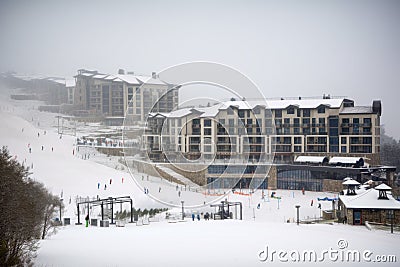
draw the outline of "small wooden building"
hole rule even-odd
[[[348,189],[346,193],[339,196],[339,219],[353,225],[363,225],[366,221],[378,223],[390,224],[392,220],[388,218],[388,214],[393,211],[394,215],[394,224],[400,224],[400,202],[393,198],[390,192],[391,188],[383,183],[374,188],[363,187],[356,189],[358,182],[354,181],[347,181],[343,184],[348,184]]]

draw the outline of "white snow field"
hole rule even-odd
[[[65,206],[64,217],[70,217],[72,225],[60,227],[58,233],[40,242],[40,248],[35,262],[35,266],[245,266],[272,266],[293,263],[304,266],[317,265],[343,265],[352,266],[366,264],[373,266],[398,266],[400,259],[400,234],[377,230],[370,231],[366,227],[337,224],[295,224],[296,211],[295,204],[301,205],[300,212],[301,220],[320,216],[317,197],[336,197],[335,193],[307,192],[303,195],[300,191],[275,190],[281,200],[272,198],[261,199],[261,190],[250,196],[234,194],[227,196],[229,200],[243,202],[243,221],[235,220],[213,221],[193,221],[188,217],[183,223],[177,220],[169,221],[160,215],[160,221],[140,226],[128,223],[123,227],[110,226],[105,228],[91,226],[87,228],[82,225],[73,225],[76,221],[75,209],[76,209],[75,197],[105,197],[131,196],[134,200],[134,208],[147,208],[166,207],[143,193],[143,188],[139,188],[131,177],[129,173],[97,163],[95,157],[85,160],[75,150],[73,137],[64,135],[61,140],[54,129],[47,129],[46,133],[22,118],[29,118],[28,111],[13,112],[14,108],[2,106],[0,114],[1,129],[0,134],[1,146],[6,144],[12,154],[27,166],[33,166],[31,177],[44,183],[54,194],[58,195],[62,192]],[[175,185],[165,181],[158,177],[150,177],[148,182],[146,174],[144,183],[154,197],[161,193],[164,198],[176,201],[178,197],[188,203],[201,203],[208,199],[203,194],[185,191],[178,196]],[[35,112],[34,122],[40,121],[41,116],[51,119],[52,114]],[[307,260],[309,251],[315,251],[317,262]],[[394,261],[390,255],[396,256],[396,262],[378,264],[377,260]],[[352,262],[353,252],[361,256],[360,261]],[[330,209],[331,202],[321,202],[323,209]],[[92,210],[90,215],[94,218],[98,217],[99,210]],[[202,211],[215,211],[211,208],[203,208]],[[134,173],[139,180],[143,174]],[[187,209],[187,213],[200,211]],[[265,191],[266,196],[270,195],[271,191]],[[350,253],[350,261],[346,260]],[[302,259],[305,252],[306,260]],[[28,146],[32,149],[30,154]]]

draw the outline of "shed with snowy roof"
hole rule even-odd
[[[390,192],[391,188],[383,183],[374,188],[368,188],[362,187],[354,192],[356,194],[347,194],[339,196],[339,211],[338,218],[341,220],[353,225],[362,225],[367,221],[377,223],[389,224],[390,222],[387,218],[387,213],[394,211],[394,224],[400,224],[400,202],[395,199]],[[355,180],[348,180],[349,187],[354,184],[350,183]]]

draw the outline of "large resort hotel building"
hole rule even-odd
[[[110,122],[117,125],[122,125],[123,120],[127,117],[138,123],[142,122],[146,118],[148,113],[153,109],[163,112],[169,112],[175,109],[178,105],[178,90],[173,85],[165,83],[159,79],[154,71],[151,76],[137,75],[129,72],[126,75],[124,71],[118,74],[107,74],[92,70],[80,69],[75,77],[76,82],[76,86],[74,94],[74,103],[76,110],[76,115],[90,115],[103,116]]]
[[[161,162],[178,162],[204,164],[207,170],[196,177],[190,173],[186,174],[201,185],[208,185],[215,188],[227,188],[236,187],[245,188],[252,187],[252,178],[258,181],[255,185],[262,188],[304,189],[318,191],[327,190],[338,191],[342,189],[342,182],[345,177],[351,177],[359,181],[374,179],[384,179],[389,185],[393,183],[395,167],[379,167],[381,101],[373,101],[371,106],[355,106],[354,101],[346,98],[325,97],[309,99],[304,98],[258,101],[233,100],[201,108],[183,108],[168,113],[158,112],[151,112],[147,120],[147,125],[142,144],[144,150],[152,161]],[[238,174],[231,166],[237,166]]]

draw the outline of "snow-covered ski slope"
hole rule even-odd
[[[325,250],[333,249],[340,250],[337,243],[340,239],[348,242],[348,249],[362,251],[369,250],[373,252],[372,257],[379,255],[396,255],[399,262],[400,256],[398,250],[400,239],[399,233],[391,234],[386,231],[369,231],[365,227],[336,224],[332,225],[299,225],[285,222],[295,220],[296,212],[295,205],[300,204],[300,218],[305,219],[319,216],[317,197],[336,197],[334,193],[306,192],[304,196],[300,191],[276,190],[276,195],[282,199],[266,197],[272,192],[265,191],[265,200],[261,199],[261,190],[251,195],[230,194],[225,197],[231,201],[239,201],[243,203],[243,221],[234,220],[216,221],[192,221],[188,217],[185,222],[171,223],[165,220],[142,226],[128,224],[123,228],[112,226],[106,228],[78,226],[74,225],[62,227],[57,234],[41,242],[37,257],[35,261],[35,266],[164,266],[168,264],[174,266],[278,266],[282,265],[277,256],[264,262],[259,260],[260,252],[268,246],[269,251],[315,250],[319,256]],[[144,208],[167,207],[149,197],[158,195],[175,202],[180,199],[188,203],[207,201],[207,195],[182,190],[179,198],[175,185],[158,177],[154,177],[134,172],[137,179],[144,177],[141,182],[149,191],[149,195],[143,193],[143,188],[136,185],[128,172],[115,169],[98,163],[99,155],[92,156],[87,160],[82,159],[82,150],[78,154],[74,146],[74,137],[65,135],[61,139],[54,129],[46,128],[46,135],[44,130],[19,117],[23,111],[13,112],[13,108],[6,108],[2,105],[0,115],[1,130],[0,135],[1,145],[6,145],[12,154],[27,166],[33,167],[31,177],[44,183],[53,193],[61,196],[61,191],[66,207],[64,217],[70,217],[72,225],[76,222],[74,201],[70,205],[68,199],[76,196],[87,197],[132,196],[135,208]],[[356,266],[364,265],[366,261],[354,262],[332,261],[326,258],[321,264]],[[39,122],[41,116],[51,119],[51,113],[35,113],[34,121]],[[213,211],[210,207],[201,210],[187,209],[186,212]],[[331,202],[321,202],[323,209],[330,209]],[[295,263],[302,266],[310,266],[309,262]],[[91,211],[92,218],[98,216],[98,211]],[[397,266],[398,263],[388,263],[384,266]]]

